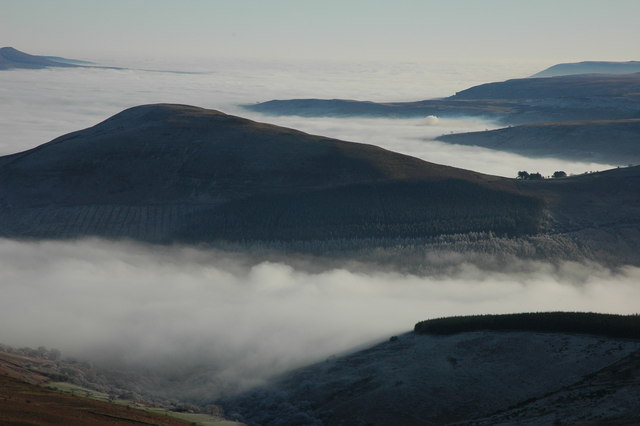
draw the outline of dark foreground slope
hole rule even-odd
[[[409,102],[379,103],[348,100],[297,99],[289,100],[275,100],[253,105],[245,105],[247,109],[267,114],[280,115],[325,116],[418,117],[433,115],[444,117],[470,116],[487,118],[507,124],[517,124],[585,120],[607,120],[640,118],[640,73],[619,75],[599,74],[562,76],[557,77],[516,79],[476,86],[459,92],[449,98]]]
[[[533,124],[504,128],[498,130],[442,135],[437,140],[454,144],[478,146],[503,151],[511,152],[531,157],[542,157],[559,158],[576,161],[587,161],[619,165],[640,164],[640,118],[631,120],[591,121]]]
[[[601,74],[624,74],[640,72],[640,61],[617,62],[607,61],[582,61],[584,62],[556,64],[540,72],[533,75],[532,78],[561,76],[563,75],[586,74],[600,73]]]
[[[2,47],[0,50],[0,70],[15,69],[38,69],[50,67],[73,67],[78,66],[80,61],[68,60],[69,59],[31,55],[20,51],[12,47]]]
[[[66,135],[31,150],[0,158],[0,236],[61,238],[83,236],[124,237],[156,242],[210,242],[218,240],[244,241],[353,239],[362,238],[389,239],[482,231],[513,235],[539,232],[542,204],[535,196],[520,195],[514,181],[434,164],[369,145],[343,142],[248,120],[201,108],[173,105],[148,105],[129,109],[91,128]]]
[[[639,361],[640,341],[614,337],[558,332],[537,333],[535,324],[532,331],[525,327],[515,331],[465,331],[444,335],[408,333],[367,349],[325,361],[284,375],[271,386],[255,390],[226,401],[226,408],[241,413],[249,424],[275,425],[296,424],[354,425],[491,424],[632,424],[638,421],[640,410],[636,402],[640,396]],[[559,321],[571,322],[573,315],[569,314]],[[592,315],[596,326],[599,315]]]

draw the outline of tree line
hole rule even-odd
[[[460,316],[428,320],[417,323],[414,328],[415,333],[446,335],[476,331],[521,331],[588,334],[616,338],[625,338],[640,339],[640,314],[626,315],[605,314],[589,312],[538,312],[512,314]]]
[[[539,172],[531,173],[526,172],[528,171],[518,171],[517,178],[523,180],[541,180],[546,179]],[[551,177],[554,178],[562,178],[567,177],[567,173],[563,171],[555,171]]]

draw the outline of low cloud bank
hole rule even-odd
[[[318,134],[348,141],[372,144],[393,151],[413,156],[429,162],[495,175],[510,177],[516,177],[519,170],[527,170],[531,172],[539,172],[544,176],[550,176],[555,171],[562,170],[569,174],[581,174],[588,171],[599,171],[615,168],[616,165],[549,158],[531,158],[511,153],[479,147],[450,144],[434,140],[438,136],[445,134],[497,129],[497,124],[477,118],[438,118],[436,122],[424,118],[408,119],[368,118],[351,117],[343,118],[317,118],[282,116],[262,116],[258,114],[243,114],[259,121],[266,121],[282,126],[295,128],[313,134]]]
[[[44,346],[60,348],[63,353],[111,366],[143,368],[157,375],[179,373],[188,378],[189,372],[207,370],[207,385],[197,391],[202,398],[259,384],[272,375],[411,329],[419,320],[450,315],[558,310],[635,313],[640,295],[640,268],[625,267],[613,272],[596,264],[523,262],[521,267],[503,273],[483,269],[476,256],[474,263],[460,259],[458,266],[450,275],[426,276],[364,271],[354,268],[327,268],[313,273],[282,262],[267,262],[244,255],[212,250],[177,247],[152,247],[129,243],[88,240],[76,242],[21,242],[0,239],[0,280],[3,292],[0,301],[0,342],[14,346]]]

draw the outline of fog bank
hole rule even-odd
[[[45,346],[59,348],[65,354],[114,365],[149,368],[159,374],[206,368],[209,382],[204,391],[215,397],[222,389],[233,390],[261,383],[274,374],[408,330],[419,320],[450,315],[558,310],[635,313],[640,295],[640,268],[626,267],[614,272],[595,264],[526,262],[507,273],[484,270],[476,257],[473,264],[458,256],[458,267],[448,276],[425,276],[365,271],[355,268],[326,268],[313,273],[282,262],[269,262],[215,250],[178,247],[158,247],[94,240],[74,242],[20,242],[0,239],[0,280],[3,286],[0,301],[0,342],[14,346]]]

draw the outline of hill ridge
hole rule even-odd
[[[191,106],[167,104],[152,104],[127,109],[90,128],[64,135],[31,150],[0,158],[0,203],[3,220],[0,236],[67,237],[85,235],[133,238],[158,242],[182,241],[203,242],[220,239],[245,240],[356,238],[390,238],[488,230],[503,233],[536,232],[542,205],[535,197],[522,195],[512,180],[435,164],[373,146],[322,137]]]

